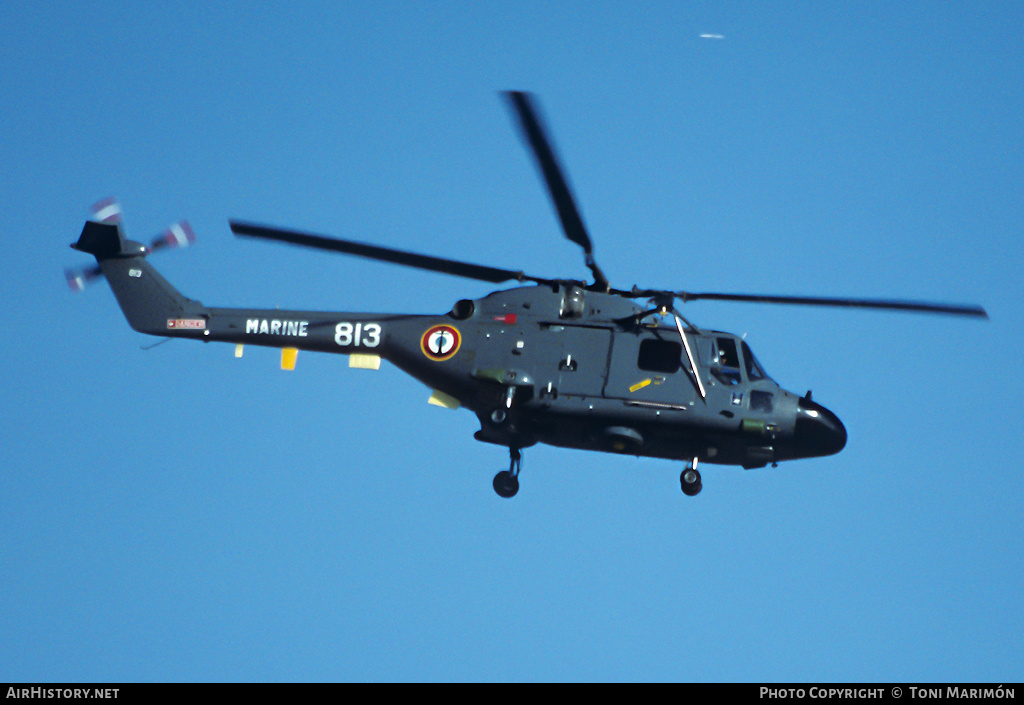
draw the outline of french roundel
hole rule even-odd
[[[458,330],[452,326],[446,325],[438,325],[432,327],[425,332],[421,339],[421,349],[428,358],[435,361],[443,361],[449,359],[456,354],[461,344],[461,336]]]

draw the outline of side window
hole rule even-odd
[[[767,392],[752,390],[749,394],[749,402],[751,411],[759,411],[769,413],[773,411],[773,394]]]
[[[639,369],[647,371],[667,373],[674,373],[679,370],[682,351],[682,346],[680,342],[676,342],[656,339],[647,339],[640,342],[638,364]]]

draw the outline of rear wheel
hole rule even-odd
[[[494,476],[493,486],[496,493],[503,498],[510,498],[516,495],[519,489],[519,482],[517,477],[512,475],[510,471],[501,471]]]

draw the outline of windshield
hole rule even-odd
[[[720,383],[730,386],[741,384],[741,368],[746,374],[746,381],[753,382],[771,379],[757,360],[748,345],[738,338],[721,336],[702,336],[696,340],[699,360]],[[742,352],[742,364],[740,354]]]
[[[742,348],[747,376],[750,381],[755,381],[765,379],[771,379],[758,362],[747,344],[742,341]]]

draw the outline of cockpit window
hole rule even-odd
[[[755,381],[769,378],[754,356],[748,345],[742,341],[742,348],[747,376],[750,381]]]
[[[723,384],[730,386],[739,384],[741,379],[738,354],[735,340],[731,338],[720,337],[716,338],[702,337],[698,339],[698,354],[702,364],[707,366],[712,375]]]

